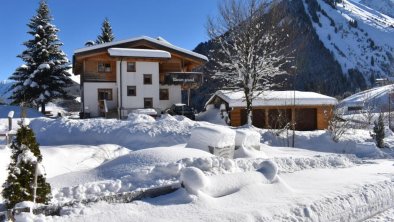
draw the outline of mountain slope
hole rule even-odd
[[[290,38],[282,44],[288,48],[288,52],[294,50],[296,71],[296,76],[293,70],[284,68],[287,73],[274,79],[275,89],[283,90],[296,88],[298,90],[313,91],[335,96],[341,96],[348,91],[353,92],[359,89],[366,89],[374,85],[374,80],[379,77],[394,76],[394,19],[380,13],[361,4],[345,0],[275,0],[261,20],[275,28],[268,28],[268,32],[275,32],[279,27],[289,34]],[[194,92],[192,102],[197,108],[201,108],[201,106],[212,93],[218,89],[226,87],[225,83],[212,79],[214,62],[210,61],[206,65],[204,69],[206,81],[202,87]],[[195,49],[196,52],[206,55],[211,58],[216,56],[211,51],[216,47],[212,41],[199,44]],[[337,4],[333,1],[342,1]]]
[[[361,4],[345,0],[340,3],[334,4],[328,4],[331,0],[304,0],[304,6],[310,17],[316,32],[326,48],[330,50],[335,58],[340,64],[344,74],[352,79],[356,79],[360,87],[364,89],[362,81],[365,81],[365,86],[371,86],[375,77],[385,77],[394,75],[394,60],[393,56],[394,50],[394,19],[380,13]],[[360,73],[363,79],[358,76]]]
[[[360,3],[378,11],[391,17],[394,18],[394,0],[361,0]]]

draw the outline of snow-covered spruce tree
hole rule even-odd
[[[219,8],[219,16],[216,18],[209,18],[207,28],[208,33],[213,42],[218,46],[211,51],[210,59],[216,63],[213,78],[222,79],[228,87],[237,87],[242,89],[244,94],[246,103],[247,121],[248,126],[252,124],[252,113],[253,99],[257,97],[262,92],[270,88],[270,80],[274,75],[284,73],[277,68],[285,62],[285,56],[279,54],[284,50],[280,47],[280,43],[288,37],[280,28],[275,33],[267,30],[273,26],[268,21],[264,21],[264,15],[266,8],[265,1],[255,0],[227,0],[220,3]]]
[[[112,28],[109,22],[108,18],[105,18],[105,19],[102,24],[101,30],[101,34],[97,37],[96,43],[99,44],[105,43],[108,42],[112,42],[114,39],[115,38],[112,32]]]
[[[33,201],[34,195],[34,181],[36,170],[36,164],[38,164],[37,170],[41,169],[42,156],[40,152],[38,143],[36,141],[34,133],[26,124],[21,124],[21,128],[17,132],[16,137],[13,141],[11,147],[12,151],[11,162],[8,168],[8,177],[6,181],[3,185],[2,195],[9,209],[14,207],[16,203],[24,201]],[[36,203],[47,203],[51,197],[51,188],[42,174],[41,170],[38,170],[37,174],[36,199]]]
[[[66,71],[71,68],[69,61],[64,52],[59,48],[63,45],[59,40],[57,36],[58,29],[51,23],[52,19],[48,6],[45,1],[41,1],[35,15],[31,19],[28,25],[29,29],[28,33],[34,37],[23,43],[27,49],[17,56],[22,59],[25,64],[16,69],[10,78],[15,81],[11,88],[14,92],[10,98],[15,105],[24,102],[37,107],[41,106],[42,113],[45,113],[45,104],[58,98],[72,98],[66,94],[65,90],[72,82],[69,76],[71,75]]]
[[[385,135],[384,128],[384,115],[381,113],[380,113],[377,121],[374,122],[373,135],[374,140],[375,138],[376,144],[379,148],[384,148],[384,139]]]

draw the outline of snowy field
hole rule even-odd
[[[86,204],[76,204],[62,209],[59,216],[30,215],[26,213],[18,216],[18,221],[131,221],[172,221],[176,220],[189,221],[364,221],[394,221],[394,163],[392,156],[394,134],[387,134],[386,142],[390,148],[380,149],[375,146],[368,130],[358,129],[347,132],[338,143],[333,142],[327,131],[296,132],[295,143],[296,148],[285,147],[290,144],[286,132],[248,128],[235,129],[222,124],[214,113],[204,113],[198,119],[211,120],[215,117],[217,124],[200,121],[192,121],[183,117],[164,116],[157,119],[144,115],[131,115],[128,120],[98,119],[79,120],[66,118],[48,118],[38,115],[29,119],[39,141],[48,180],[52,187],[52,204],[63,204],[105,196],[171,185],[179,188],[175,192],[153,198],[142,199],[131,203],[113,203],[101,202]],[[0,145],[0,183],[5,180],[11,151],[6,145]],[[208,146],[221,147],[236,147],[233,160],[209,154]],[[7,121],[3,116],[0,120],[0,130],[7,130]],[[18,126],[15,118],[14,129]]]

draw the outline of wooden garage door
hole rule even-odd
[[[269,118],[268,123],[269,123],[269,127],[273,129],[281,129],[285,127],[288,123],[291,123],[291,119],[292,113],[291,109],[270,109],[268,114]]]
[[[252,113],[252,117],[253,123],[254,126],[260,128],[264,128],[265,126],[265,110],[261,109],[254,109]]]
[[[301,109],[296,109],[296,130],[305,131],[316,130],[317,128],[317,109],[315,108],[305,108]]]
[[[247,124],[247,114],[246,109],[241,109],[241,126]]]

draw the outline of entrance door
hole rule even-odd
[[[113,98],[112,89],[98,89],[98,107],[100,116],[104,116],[105,114],[104,100],[108,101],[112,101]]]

